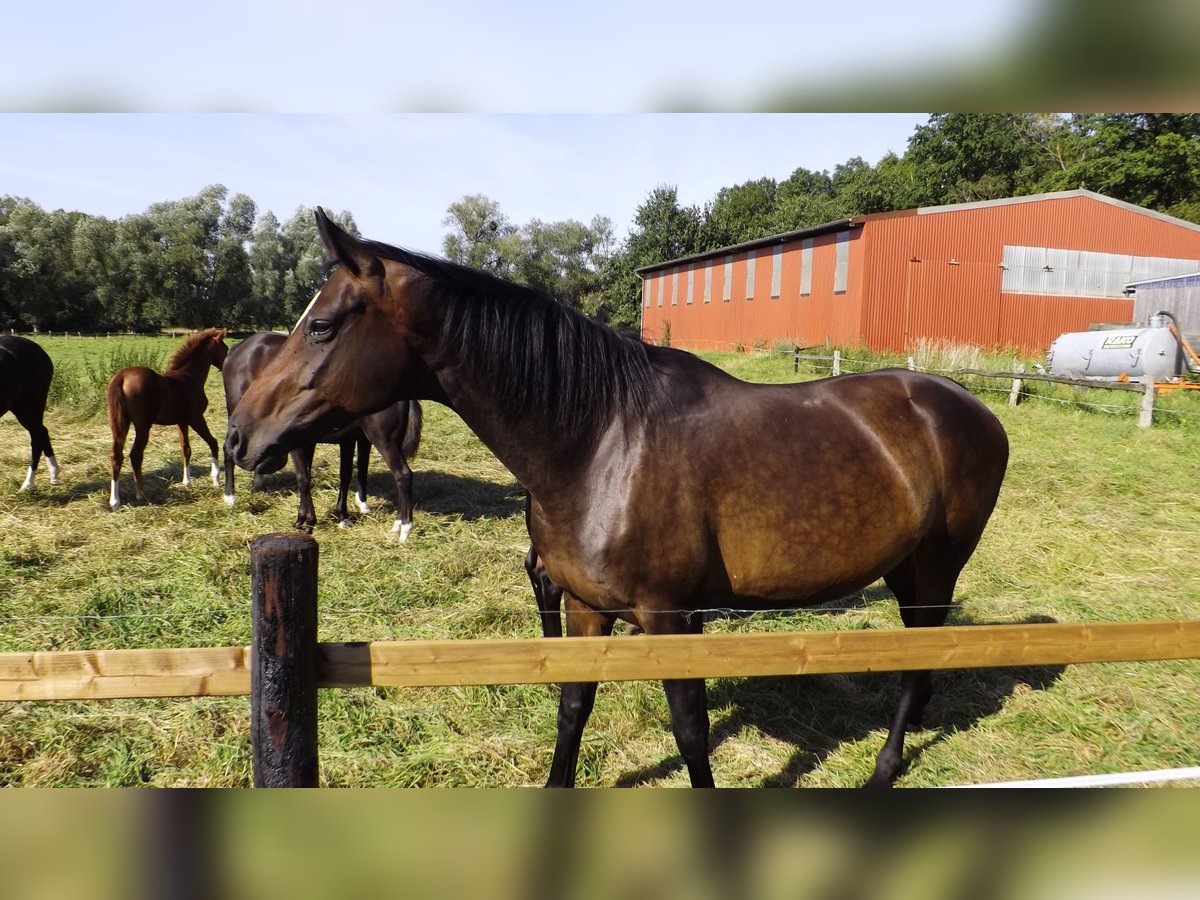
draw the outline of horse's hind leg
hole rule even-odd
[[[31,458],[26,478],[20,489],[22,491],[29,489],[32,485],[41,457],[45,455],[50,471],[50,481],[53,486],[59,484],[59,469],[50,440],[49,433],[44,425],[41,413],[33,414],[23,411],[19,413],[14,408],[13,412],[18,421],[30,434],[31,450]]]
[[[667,679],[663,683],[671,716],[671,724],[676,743],[687,767],[692,788],[714,787],[708,748],[710,728],[705,681],[701,679]],[[696,613],[688,620],[681,620],[671,616],[648,616],[644,622],[648,633],[701,633],[703,617]]]
[[[182,424],[178,426],[182,463],[182,483],[185,488],[190,486],[190,464],[191,448],[187,424]]]
[[[150,429],[150,425],[140,426],[134,423],[134,440],[129,453],[129,459],[134,478],[136,492],[138,499],[149,502],[145,491],[142,473],[142,466],[145,449],[148,443]],[[114,486],[116,481],[114,476]]]
[[[124,423],[120,425],[114,425],[112,429],[112,444],[110,454],[110,507],[115,509],[121,505],[119,489],[119,477],[124,458],[124,447],[128,432],[128,424]]]
[[[398,439],[395,443],[381,441],[378,447],[386,465],[392,474],[396,485],[396,510],[392,533],[398,534],[401,544],[407,541],[413,529],[413,474],[401,448],[401,444]]]
[[[934,627],[942,625],[947,618],[959,569],[948,565],[947,560],[953,556],[949,551],[930,550],[927,542],[883,578],[896,596],[905,627]],[[877,759],[876,767],[866,787],[891,787],[903,767],[903,748],[906,730],[919,724],[932,693],[931,672],[927,670],[902,672],[900,699],[891,721],[888,737]]]
[[[663,681],[671,717],[672,730],[678,747],[687,767],[692,787],[715,787],[708,752],[708,743],[710,726],[707,707],[706,686],[704,679],[678,679]]]
[[[565,683],[560,686],[560,701],[557,722],[557,739],[546,787],[574,787],[579,753],[584,728],[593,708],[598,686],[597,682],[585,683]],[[610,634],[614,623],[612,619],[587,607],[570,595],[565,594],[568,636],[606,636]]]

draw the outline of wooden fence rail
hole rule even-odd
[[[316,686],[326,688],[377,686],[445,686],[799,675],[1200,658],[1200,620],[1101,623],[1058,623],[814,632],[754,633],[557,639],[431,640],[316,644]],[[0,701],[237,696],[251,694],[250,647],[143,650],[139,649],[0,654]]]
[[[0,701],[189,697],[250,695],[255,786],[308,786],[317,784],[316,688],[477,685],[797,675],[1200,658],[1200,620],[959,626],[851,631],[478,640],[430,640],[329,643],[316,642],[317,544],[310,536],[289,533],[263,536],[251,545],[253,642],[250,647],[68,651],[0,654]]]

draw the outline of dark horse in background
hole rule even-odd
[[[394,533],[398,533],[402,542],[406,541],[412,529],[412,473],[408,463],[419,447],[423,417],[419,402],[402,400],[323,438],[318,442],[338,444],[340,451],[339,490],[335,511],[339,524],[345,526],[349,521],[347,503],[355,449],[358,453],[358,507],[363,514],[371,512],[365,498],[370,446],[378,448],[395,480],[397,493]],[[284,344],[287,335],[271,332],[259,332],[232,346],[222,371],[227,410],[231,414],[246,389]],[[310,443],[290,451],[296,473],[299,502],[296,527],[311,531],[317,521],[311,494],[311,473],[316,443]],[[227,447],[225,461],[225,501],[231,506],[234,502],[234,466]],[[262,488],[262,473],[255,473],[255,488]]]
[[[162,373],[140,366],[121,369],[110,380],[106,395],[112,442],[110,461],[111,481],[110,506],[115,509],[121,504],[118,484],[125,443],[131,424],[136,434],[129,455],[138,499],[146,500],[142,474],[142,461],[152,425],[178,425],[182,462],[182,480],[185,487],[190,486],[189,464],[191,453],[188,429],[192,429],[208,444],[211,454],[211,474],[214,486],[219,487],[218,443],[209,430],[203,414],[209,404],[204,388],[210,366],[221,369],[228,352],[225,329],[210,328],[186,337],[170,358]]]
[[[688,353],[629,341],[545,296],[469,269],[347,234],[317,210],[318,229],[337,266],[275,360],[249,388],[229,422],[228,445],[243,468],[274,467],[289,449],[402,398],[428,398],[451,406],[530,493],[530,535],[550,580],[565,591],[568,635],[608,635],[619,618],[652,634],[699,633],[705,608],[779,609],[837,599],[884,578],[908,627],[937,626],[946,620],[958,576],[976,547],[998,497],[1007,465],[1008,439],[996,416],[959,384],[940,377],[898,369],[776,386],[745,383]],[[711,786],[705,682],[700,678],[664,681],[674,735],[694,786]],[[932,689],[928,670],[902,673],[900,699],[868,785],[890,786],[902,769],[905,727],[919,721]],[[597,691],[595,683],[562,685],[550,785],[573,785],[581,737]]]
[[[32,487],[41,456],[45,456],[49,467],[51,484],[59,484],[59,470],[48,431],[44,425],[43,420],[54,368],[50,358],[43,348],[32,340],[15,336],[0,336],[0,416],[11,410],[18,421],[30,434],[31,455],[26,477],[20,489],[24,491]]]

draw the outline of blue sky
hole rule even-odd
[[[558,0],[399,2],[392,0],[344,0],[336,4],[299,0],[208,0],[199,4],[174,4],[153,0],[123,0],[117,3],[7,3],[4,15],[4,78],[0,83],[0,110],[99,108],[138,111],[276,111],[365,112],[398,111],[609,112],[678,109],[681,101],[729,111],[754,108],[756,99],[779,87],[838,87],[857,75],[914,71],[936,60],[969,62],[1017,38],[1046,0],[922,0],[918,3],[860,0],[853,4],[801,2],[750,8],[712,0],[611,0],[605,3],[565,3]]]
[[[927,114],[355,114],[8,114],[0,114],[0,193],[28,197],[47,210],[61,208],[114,218],[143,211],[152,203],[190,196],[213,182],[247,195],[284,221],[301,205],[352,211],[365,237],[440,253],[447,206],[466,194],[481,193],[496,201],[513,224],[607,216],[623,236],[638,205],[657,184],[677,185],[682,203],[703,205],[719,188],[766,176],[782,181],[797,167],[827,170],[857,154],[873,164],[888,151],[903,153],[913,128],[927,119]]]

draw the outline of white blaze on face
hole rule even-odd
[[[314,305],[320,293],[320,288],[314,294],[308,305],[302,313],[292,331],[294,332],[299,329],[304,320]]]

